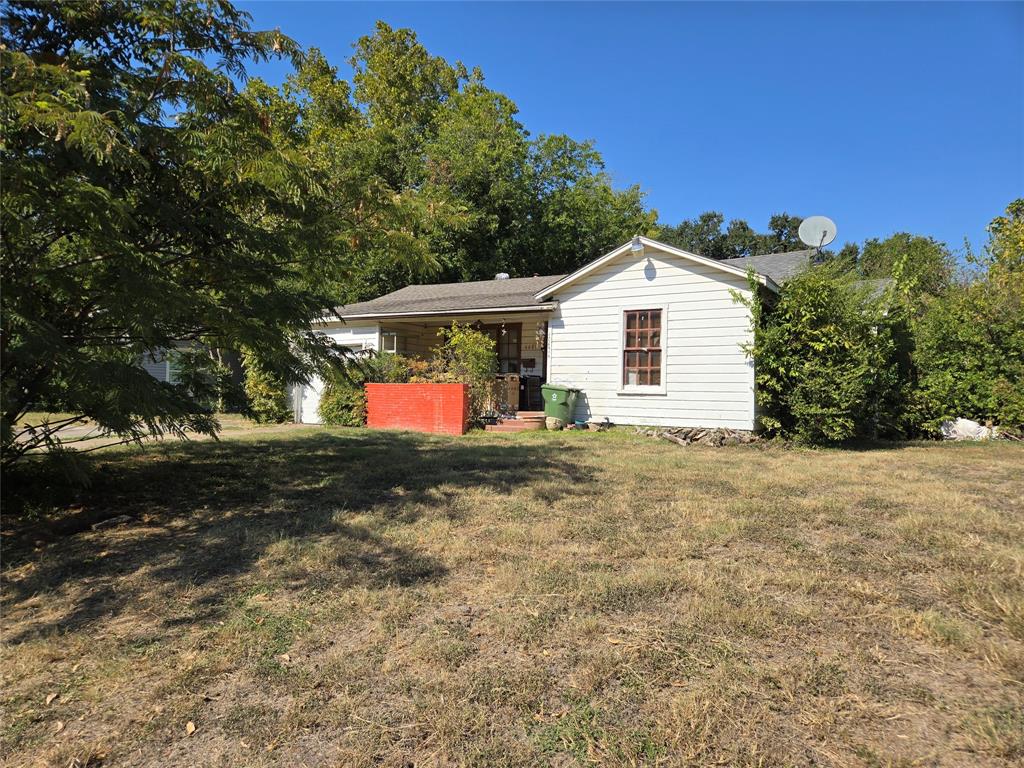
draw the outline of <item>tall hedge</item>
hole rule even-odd
[[[426,365],[396,354],[384,353],[359,354],[348,358],[326,372],[324,378],[324,387],[319,401],[318,412],[322,422],[329,425],[359,427],[366,424],[366,398],[364,385],[368,382],[391,383],[407,383],[415,372]]]
[[[276,374],[263,364],[259,356],[251,350],[244,350],[243,354],[244,372],[244,388],[249,414],[258,423],[283,423],[289,421],[293,416],[288,386],[282,377]]]
[[[756,338],[748,350],[754,361],[760,424],[769,433],[815,443],[837,442],[860,436],[901,437],[935,436],[942,421],[962,417],[1012,430],[1024,430],[1024,201],[1016,200],[989,227],[989,241],[982,255],[969,254],[954,280],[943,249],[921,238],[892,238],[883,244],[894,281],[882,292],[876,282],[858,280],[862,275],[839,263],[816,266],[785,284],[777,297],[760,294],[751,302]],[[923,284],[919,274],[931,276]]]
[[[760,425],[768,433],[812,443],[838,442],[857,437],[902,435],[906,429],[904,396],[910,373],[907,365],[905,324],[900,313],[893,313],[886,293],[876,284],[857,283],[855,277],[837,265],[820,265],[787,282],[777,298],[761,294],[753,301],[755,341],[748,350],[754,361]]]
[[[974,273],[950,287],[944,294],[926,299],[915,320],[915,363],[920,376],[915,398],[923,429],[933,429],[944,419],[964,417],[1013,429],[1024,429],[1024,198],[1008,205],[1005,216],[997,217],[989,227],[990,240],[982,256],[969,258]]]

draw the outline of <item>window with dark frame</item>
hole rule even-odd
[[[623,357],[623,385],[628,386],[661,386],[661,323],[662,311],[658,309],[632,310],[624,312],[625,330]]]

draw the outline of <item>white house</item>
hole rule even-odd
[[[493,334],[498,347],[499,375],[520,389],[520,400],[509,405],[528,410],[538,408],[539,384],[546,381],[579,388],[575,419],[607,419],[618,424],[725,427],[750,430],[755,427],[754,370],[741,345],[751,340],[750,312],[735,296],[749,297],[748,270],[752,270],[760,291],[774,292],[784,280],[809,266],[812,250],[716,261],[640,236],[567,275],[505,279],[438,285],[410,286],[373,300],[337,308],[337,319],[321,324],[322,331],[347,347],[425,356],[437,341],[437,330],[455,321],[471,323]],[[296,417],[303,422],[316,423],[321,382],[315,381],[302,390],[296,404]]]

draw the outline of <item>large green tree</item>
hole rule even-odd
[[[438,269],[425,276],[369,258],[348,299],[370,298],[416,280],[448,281],[489,278],[501,270],[514,275],[547,274],[571,270],[634,235],[654,233],[655,214],[645,210],[639,189],[614,190],[595,146],[560,135],[532,137],[518,118],[518,109],[511,99],[487,86],[482,73],[431,55],[410,30],[396,30],[379,21],[373,34],[358,40],[352,63],[355,73],[354,99],[367,120],[366,130],[383,177],[415,187],[431,214],[430,232],[422,231]]]
[[[539,136],[530,146],[529,167],[532,206],[527,248],[519,264],[508,264],[518,274],[570,272],[636,234],[653,235],[656,230],[657,212],[645,209],[642,191],[635,185],[619,190],[614,188],[605,170],[602,157],[591,142],[578,142],[563,135]]]
[[[902,291],[909,295],[927,294],[938,295],[949,286],[955,267],[954,259],[946,245],[931,238],[907,233],[897,233],[883,240],[873,238],[865,241],[856,258],[859,272],[866,278],[894,278]]]
[[[185,345],[250,349],[276,374],[295,381],[329,350],[308,324],[334,302],[366,242],[396,240],[411,214],[405,197],[365,172],[346,177],[325,172],[345,162],[313,154],[319,128],[341,131],[358,120],[342,86],[318,60],[303,67],[288,99],[256,82],[241,90],[246,62],[281,55],[303,59],[293,43],[278,33],[251,31],[247,15],[218,0],[189,3],[147,0],[143,2],[6,3],[3,24],[0,160],[4,169],[0,263],[2,274],[2,428],[5,464],[52,438],[52,429],[23,429],[17,426],[27,410],[59,409],[130,439],[149,433],[215,432],[216,425],[194,375],[175,385],[155,381],[136,364],[142,356]]]
[[[995,218],[989,226],[989,241],[983,253],[969,256],[969,272],[937,295],[921,295],[914,322],[915,351],[914,361],[918,371],[918,385],[916,389],[917,417],[924,428],[933,428],[943,420],[959,417],[1024,429],[1024,199],[1017,199],[1008,206],[1004,215]]]
[[[743,219],[731,219],[726,226],[724,214],[714,211],[707,211],[692,219],[685,220],[674,226],[661,225],[657,237],[666,243],[711,259],[724,259],[805,249],[798,236],[798,229],[802,219],[787,213],[774,214],[770,217],[767,233],[758,233]]]

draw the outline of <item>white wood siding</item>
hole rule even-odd
[[[560,304],[550,324],[548,357],[549,381],[577,387],[583,391],[574,415],[576,419],[607,418],[619,424],[726,427],[749,430],[754,428],[754,391],[753,366],[739,346],[750,339],[749,311],[733,299],[730,290],[749,296],[746,279],[647,246],[641,259],[628,252],[554,294]],[[662,335],[664,394],[645,394],[622,392],[622,319],[624,310],[664,308]]]
[[[159,351],[152,354],[143,354],[140,360],[141,367],[148,373],[159,381],[166,382],[170,380],[168,360],[163,351]]]
[[[337,343],[357,351],[365,349],[378,349],[380,337],[378,324],[374,323],[358,326],[333,323],[317,327],[317,331],[329,336]],[[298,417],[300,422],[315,424],[322,423],[318,410],[319,402],[323,387],[323,381],[318,377],[313,377],[309,383],[302,388],[298,405]]]

